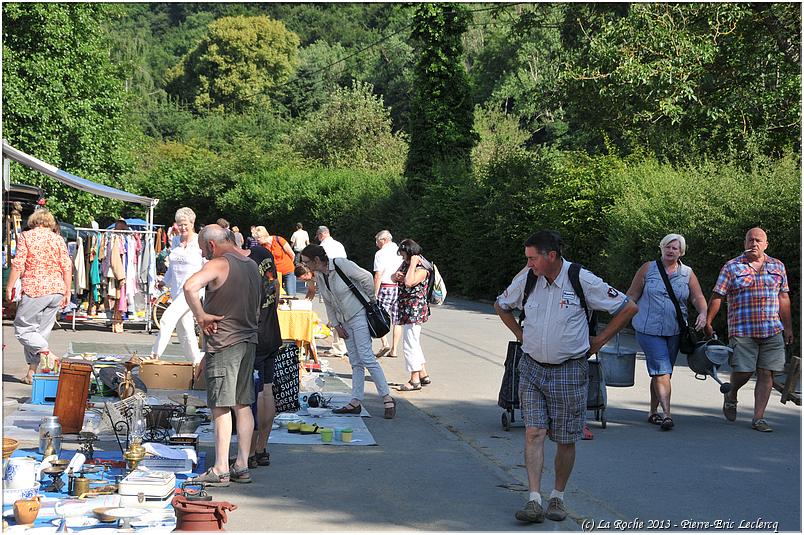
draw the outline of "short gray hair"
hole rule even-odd
[[[196,219],[196,215],[194,211],[188,207],[181,207],[175,212],[174,221],[178,222],[181,220],[186,220],[193,224],[195,223]]]
[[[233,237],[233,233],[227,229],[225,229],[216,224],[208,224],[199,232],[199,242],[207,245],[211,242],[218,244],[226,242],[234,243]]]
[[[390,231],[386,230],[382,230],[375,235],[375,240],[377,241],[381,240],[386,239],[390,241],[393,239],[391,234]]]
[[[668,244],[673,241],[678,241],[680,250],[681,256],[684,256],[686,252],[686,243],[685,239],[682,235],[678,234],[668,234],[661,240],[659,245],[661,251]]]
[[[325,233],[329,234],[330,232],[328,227],[323,225],[319,226],[316,232],[316,236],[317,235]]]

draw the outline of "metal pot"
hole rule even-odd
[[[193,415],[191,416],[181,416],[169,418],[169,422],[174,431],[178,434],[195,433],[198,427],[203,423],[204,419],[201,415]]]
[[[714,337],[710,340],[697,343],[694,352],[687,356],[688,365],[695,374],[695,379],[704,380],[710,375],[719,385],[721,393],[728,393],[731,389],[730,383],[725,383],[720,380],[717,375],[717,370],[728,361],[729,357],[733,350]]]
[[[39,446],[38,451],[43,454],[50,438],[50,440],[57,456],[60,455],[63,436],[62,427],[57,416],[46,416],[41,419],[41,422],[39,428]]]

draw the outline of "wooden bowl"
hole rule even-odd
[[[117,508],[113,507],[97,507],[92,510],[94,515],[100,521],[106,523],[116,522],[119,518],[106,515],[106,511]]]
[[[8,459],[17,448],[19,444],[17,440],[9,438],[3,438],[2,459]]]

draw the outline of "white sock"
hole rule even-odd
[[[550,499],[554,498],[558,498],[562,500],[563,502],[563,498],[564,492],[560,492],[555,489],[553,489],[550,495]]]
[[[530,492],[529,495],[529,501],[536,501],[541,506],[542,502],[541,496],[539,492]]]

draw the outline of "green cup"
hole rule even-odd
[[[321,436],[321,439],[323,443],[331,443],[333,440],[333,436],[334,430],[331,428],[322,428],[319,432]]]

